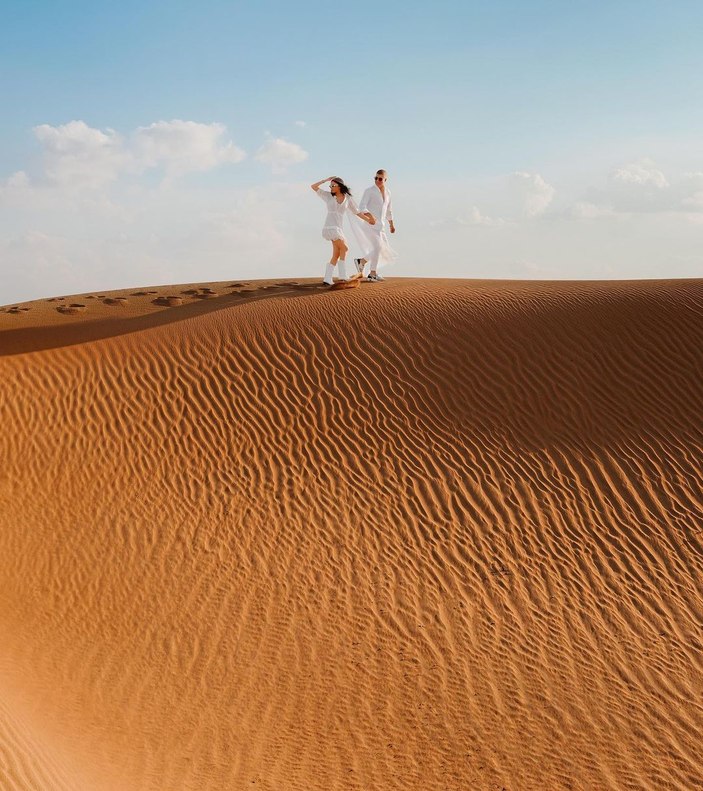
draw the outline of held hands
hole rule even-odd
[[[392,234],[396,233],[395,232],[395,227],[393,222],[391,220],[389,224],[390,232]]]
[[[368,223],[372,226],[376,224],[376,219],[371,214],[367,214],[366,217]]]

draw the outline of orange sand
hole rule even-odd
[[[703,788],[703,280],[583,283],[396,280],[333,293],[309,283],[194,284],[37,301],[0,314],[0,787],[9,791],[194,791],[256,789],[271,791],[521,791]]]

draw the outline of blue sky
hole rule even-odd
[[[101,205],[99,221],[89,221],[92,245],[121,235],[132,263],[110,251],[112,264],[124,263],[126,287],[168,276],[186,280],[190,259],[176,260],[167,242],[170,222],[175,236],[200,211],[205,220],[257,203],[256,221],[244,212],[244,224],[266,223],[264,207],[269,201],[279,240],[258,263],[251,238],[246,256],[249,278],[276,260],[274,276],[315,275],[327,252],[319,238],[320,208],[301,189],[306,183],[338,172],[360,191],[378,166],[390,170],[399,219],[397,274],[420,274],[432,254],[434,271],[449,276],[558,276],[555,236],[587,233],[593,251],[564,262],[564,277],[695,275],[703,185],[703,145],[700,141],[703,5],[691,2],[552,2],[326,3],[139,2],[26,2],[0,4],[0,204],[6,219],[0,222],[0,266],[31,265],[43,238],[48,237],[37,288],[101,288],[79,262],[101,251],[87,248],[78,217]],[[218,155],[173,169],[174,141],[156,164],[135,166],[130,141],[136,130],[176,120],[223,127],[218,146],[230,141],[244,153],[239,161]],[[60,159],[66,125],[75,122],[121,139],[123,168],[113,163],[96,183],[75,182]],[[255,157],[267,140],[283,140],[307,156],[268,167]],[[162,250],[152,237],[147,255],[144,229],[134,217],[159,205],[152,224],[160,228]],[[641,224],[648,226],[657,214],[658,242],[649,239],[644,262]],[[63,279],[46,280],[53,254],[62,263]],[[16,299],[34,295],[28,275],[18,286]],[[227,267],[225,249],[217,251],[211,275]],[[83,209],[65,216],[66,189]],[[192,256],[204,231],[191,226]],[[678,236],[675,250],[666,248],[667,233]],[[64,131],[37,135],[38,126]],[[108,204],[115,210],[111,221],[102,209]],[[201,138],[187,144],[202,152]],[[211,237],[202,251],[214,251]]]

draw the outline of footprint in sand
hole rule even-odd
[[[214,298],[213,297],[217,296],[217,292],[213,291],[212,289],[206,288],[201,288],[200,293],[196,293],[194,296],[197,298],[202,299]]]
[[[59,306],[55,309],[59,312],[63,314],[68,314],[72,315],[80,313],[86,311],[86,305],[79,303],[70,303],[72,304]]]
[[[127,298],[123,297],[108,297],[103,300],[104,304],[116,306],[122,306],[127,304],[128,302]]]
[[[29,308],[16,306],[13,306],[7,310],[7,313],[12,314],[18,314],[20,313],[29,311]]]
[[[193,296],[198,294],[198,290],[196,289],[188,289],[181,292],[182,294],[187,295]]]
[[[170,307],[182,305],[185,303],[182,297],[174,295],[168,295],[159,297],[153,300],[153,304]]]

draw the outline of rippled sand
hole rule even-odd
[[[56,298],[2,308],[0,321],[0,789],[11,791],[212,791],[252,789],[271,791],[522,791],[703,788],[703,280],[581,283],[399,280],[331,293],[308,281],[199,284]]]

